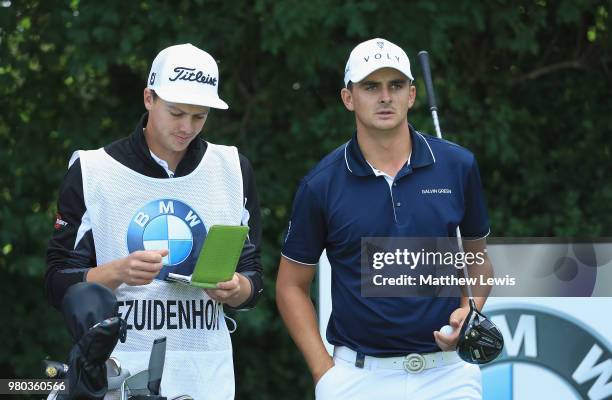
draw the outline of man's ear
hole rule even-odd
[[[149,111],[152,109],[154,101],[155,101],[154,96],[151,89],[147,88],[145,88],[143,94],[144,105],[147,110]]]
[[[409,107],[407,108],[411,109],[413,106],[415,102],[416,98],[416,87],[415,85],[411,85],[409,89]]]
[[[350,111],[354,111],[353,99],[353,95],[351,91],[347,88],[343,88],[340,93],[342,101],[346,108]]]

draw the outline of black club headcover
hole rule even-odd
[[[125,341],[126,326],[125,322],[117,316],[117,302],[113,292],[101,285],[83,282],[73,285],[67,292],[63,300],[62,311],[69,331],[76,343],[72,349],[69,356],[68,383],[69,393],[67,398],[74,399],[102,399],[107,391],[107,374],[105,362],[112,352],[118,340]]]

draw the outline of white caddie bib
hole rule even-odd
[[[169,249],[169,255],[164,258],[164,267],[160,276],[166,276],[168,272],[188,273],[192,270],[209,228],[215,224],[240,225],[243,211],[243,185],[237,148],[208,144],[204,157],[194,171],[187,176],[165,179],[152,178],[139,174],[116,161],[102,149],[80,152],[85,203],[93,234],[98,266],[123,257],[137,250],[150,249]],[[132,375],[148,368],[150,352],[154,339],[165,336],[167,340],[166,359],[161,386],[161,394],[169,398],[186,393],[197,399],[233,399],[235,392],[231,341],[226,325],[222,306],[211,299],[201,289],[157,279],[150,284],[143,286],[122,285],[115,291],[119,304],[119,312],[128,324],[127,341],[116,346],[113,354]]]

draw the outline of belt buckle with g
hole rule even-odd
[[[405,370],[410,373],[415,373],[413,374],[419,373],[425,369],[425,358],[420,354],[414,353],[406,356],[404,362],[403,360],[403,365]]]

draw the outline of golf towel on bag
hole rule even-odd
[[[209,298],[202,289],[169,282],[162,279],[170,272],[188,275],[193,269],[209,228],[215,224],[240,225],[243,208],[242,178],[237,150],[233,147],[214,145],[209,143],[205,155],[194,171],[186,176],[170,179],[150,178],[133,171],[110,157],[103,149],[80,152],[86,213],[83,224],[90,224],[93,234],[98,266],[126,256],[134,251],[168,249],[169,253],[163,260],[164,266],[159,277],[150,284],[142,286],[121,285],[116,291],[120,314],[128,323],[127,341],[117,345],[112,355],[133,375],[147,368],[151,349],[154,339],[165,336],[167,340],[166,360],[161,385],[161,393],[169,398],[181,394],[188,394],[197,399],[232,399],[234,395],[234,382],[231,341],[225,321],[222,305]]]

